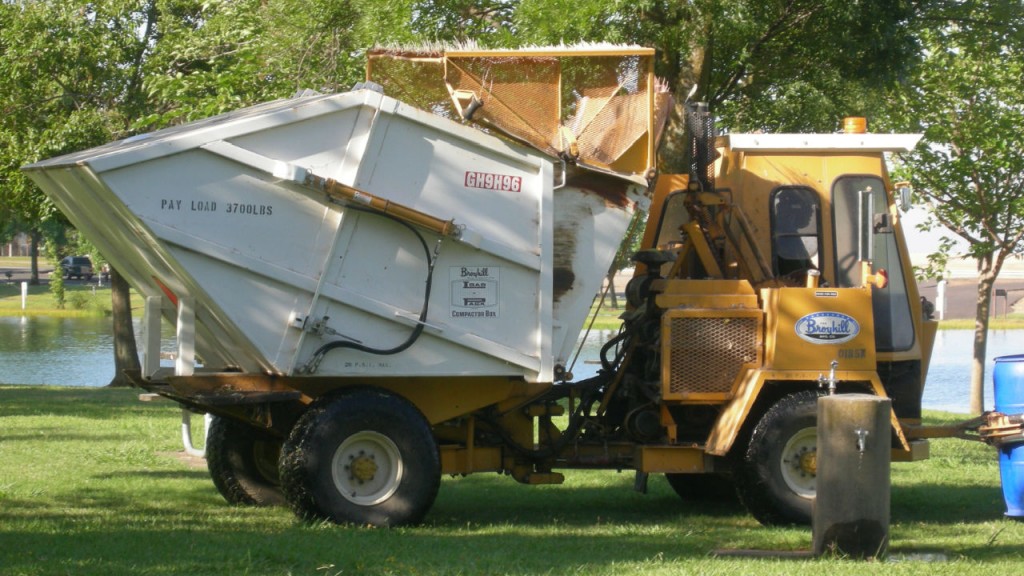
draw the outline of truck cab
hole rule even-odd
[[[893,459],[910,460],[926,457],[926,444],[908,442],[901,426],[920,423],[921,395],[937,323],[924,317],[902,230],[895,188],[888,175],[884,153],[910,151],[919,137],[851,132],[834,134],[735,134],[718,137],[703,161],[708,169],[691,175],[665,175],[658,180],[635,276],[626,292],[635,311],[636,333],[650,333],[657,324],[660,337],[630,355],[632,366],[620,366],[642,380],[659,381],[662,408],[658,414],[670,445],[691,442],[702,447],[711,464],[704,469],[735,481],[741,498],[758,519],[766,523],[808,521],[814,492],[816,436],[814,408],[817,396],[827,391],[864,392],[892,399]],[[683,473],[672,484],[679,491],[689,489]]]

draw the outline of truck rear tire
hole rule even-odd
[[[328,520],[336,523],[392,527],[419,523],[433,504],[440,486],[440,455],[429,424],[416,407],[400,397],[384,391],[362,389],[315,404],[299,419],[282,450],[280,469],[285,497],[295,513],[303,519]]]
[[[282,442],[267,433],[231,419],[214,416],[207,435],[206,450],[207,466],[214,484],[218,491],[229,503],[237,505],[268,506],[285,505],[285,500],[280,488],[277,467]]]
[[[751,514],[763,525],[790,524],[810,524],[816,483],[817,402],[819,395],[815,390],[806,390],[785,396],[770,408],[760,419],[752,432],[736,479],[739,498]]]

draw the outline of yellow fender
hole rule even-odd
[[[706,445],[705,452],[716,456],[724,456],[730,451],[760,394],[766,381],[816,383],[821,373],[805,371],[770,371],[749,369],[741,377],[738,388],[731,402],[727,404],[710,432]],[[838,382],[867,382],[875,395],[884,398],[888,397],[876,372],[848,371],[837,371],[835,377]],[[901,445],[905,451],[910,451],[910,446],[894,411],[891,410],[890,419]]]

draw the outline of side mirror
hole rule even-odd
[[[908,212],[912,205],[912,201],[913,189],[910,182],[902,181],[904,182],[898,182],[894,185],[895,191],[896,202],[901,211]]]
[[[894,232],[890,218],[888,213],[883,212],[874,215],[872,229],[873,233],[878,234],[891,234]]]

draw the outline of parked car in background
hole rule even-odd
[[[93,269],[91,260],[85,256],[70,256],[65,258],[60,262],[60,266],[63,277],[68,279],[75,278],[89,280],[93,277]]]

